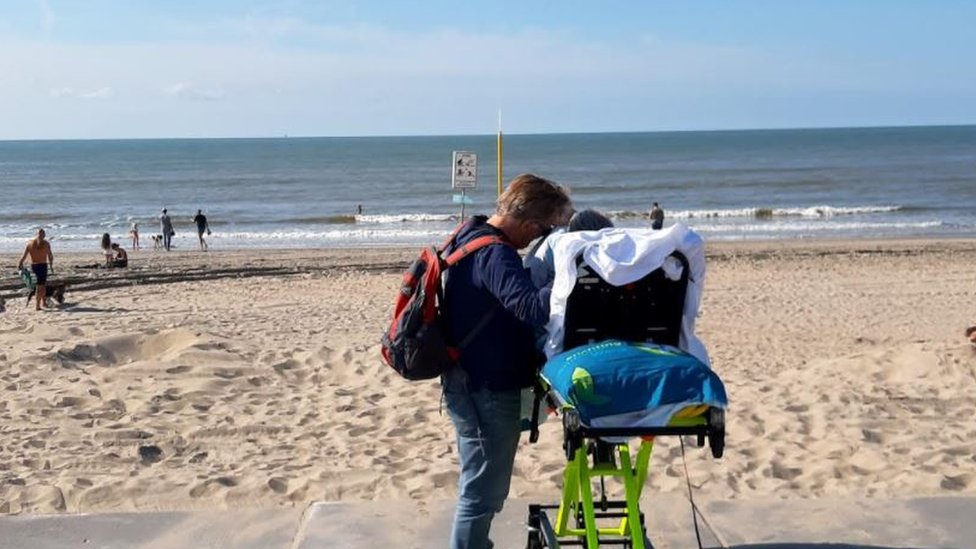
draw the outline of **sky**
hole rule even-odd
[[[976,124],[976,1],[842,0],[625,0],[371,1],[123,0],[0,0],[0,139],[52,139],[493,134],[500,115],[505,133],[531,133]]]

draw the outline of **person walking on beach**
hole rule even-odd
[[[199,243],[201,251],[208,251],[208,246],[204,238],[204,232],[208,235],[211,233],[206,216],[202,215],[202,210],[200,208],[193,220],[197,227]]]
[[[17,268],[19,272],[23,267],[25,261],[29,256],[31,260],[31,269],[34,273],[36,280],[36,310],[40,311],[45,301],[46,293],[46,284],[49,271],[53,271],[53,253],[49,242],[44,239],[46,235],[44,229],[38,229],[36,237],[27,243],[24,253],[18,263]]]
[[[159,218],[163,241],[163,244],[166,251],[170,251],[171,247],[171,240],[173,235],[175,235],[173,228],[171,219],[167,212],[167,209],[164,208]]]
[[[521,389],[531,386],[543,361],[535,346],[535,329],[543,327],[549,319],[549,288],[535,288],[517,251],[551,230],[552,226],[564,224],[571,212],[571,203],[566,190],[555,183],[532,174],[524,174],[515,178],[497,200],[495,213],[490,217],[476,216],[462,227],[445,253],[449,254],[476,238],[489,235],[498,236],[511,245],[495,244],[479,249],[452,267],[445,286],[443,309],[447,333],[451,341],[467,341],[456,366],[441,377],[444,401],[455,429],[460,465],[458,497],[450,543],[451,549],[486,549],[492,547],[489,532],[494,515],[501,511],[508,494],[520,432]]]
[[[659,206],[658,202],[654,202],[650,211],[650,216],[652,223],[652,230],[661,230],[663,227],[664,217],[664,213],[663,209]]]

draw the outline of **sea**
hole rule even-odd
[[[166,207],[175,222],[177,248],[194,249],[196,236],[192,218],[200,208],[210,221],[212,249],[288,248],[370,246],[416,246],[439,242],[463,216],[492,212],[497,194],[497,136],[462,136],[32,141],[0,141],[0,251],[20,251],[39,226],[45,228],[56,250],[96,250],[103,232],[126,243],[131,225],[137,223],[145,245],[159,231],[158,215]],[[666,212],[666,224],[685,223],[708,240],[737,241],[857,238],[976,237],[976,126],[505,135],[503,143],[503,180],[530,171],[568,186],[576,209],[594,208],[608,215],[620,227],[647,227],[650,205],[657,201]],[[451,188],[455,151],[473,152],[475,185],[463,192]]]

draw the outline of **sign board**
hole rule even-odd
[[[469,151],[454,151],[452,165],[452,189],[472,189],[476,187],[477,177],[477,154]]]

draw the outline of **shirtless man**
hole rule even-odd
[[[42,229],[38,229],[36,238],[28,242],[23,255],[18,263],[18,271],[23,268],[24,263],[28,256],[31,258],[31,268],[35,275],[37,288],[36,297],[36,310],[41,310],[44,303],[46,292],[46,282],[49,269],[53,270],[53,254],[49,242],[45,240],[45,231]]]

